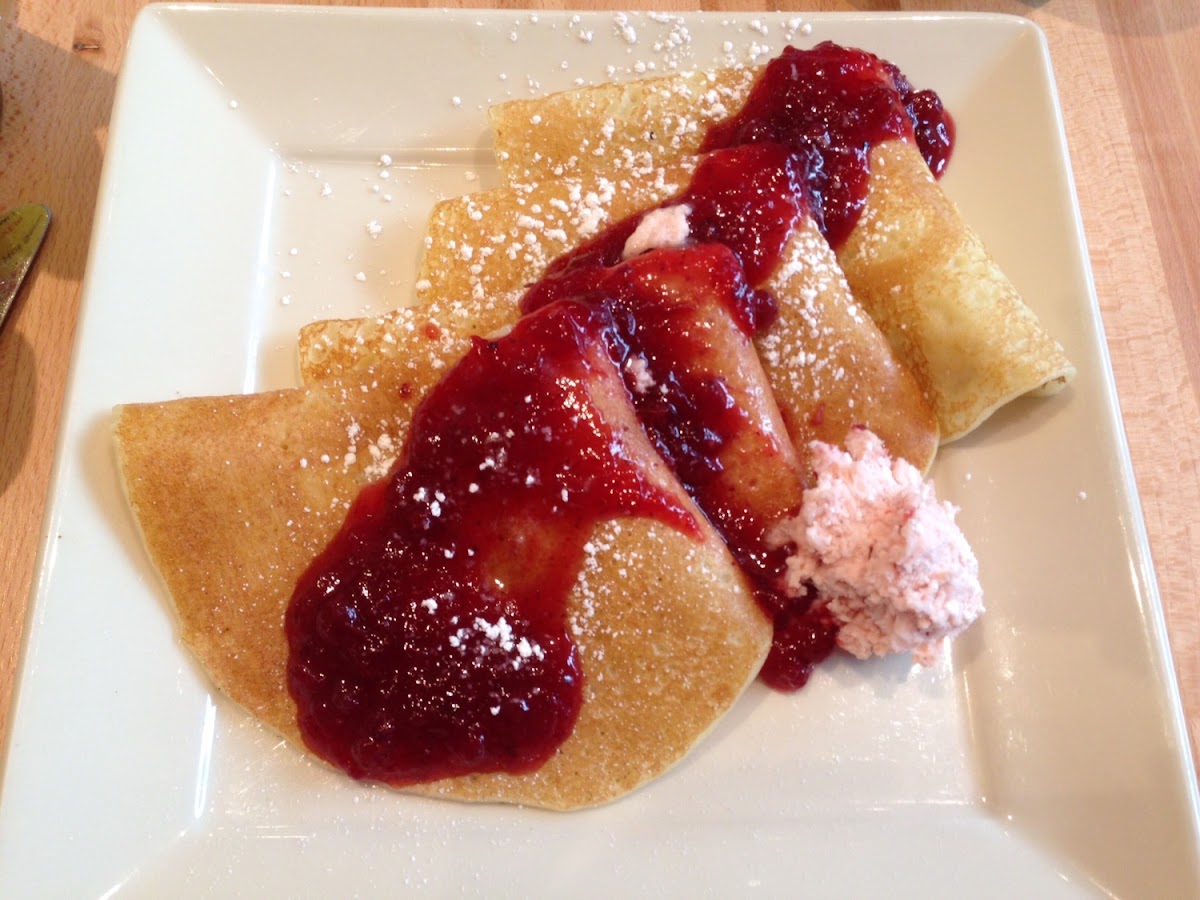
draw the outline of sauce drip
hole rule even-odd
[[[915,91],[897,67],[868,52],[824,42],[809,50],[788,47],[764,68],[739,114],[710,126],[701,150],[705,152],[750,143],[770,142],[786,146],[805,156],[813,209],[828,241],[835,250],[841,247],[855,226],[865,203],[870,169],[869,154],[873,146],[890,139],[910,140],[918,147],[934,175],[940,177],[948,163],[954,140],[954,122],[933,91]]]
[[[288,681],[305,741],[315,752],[353,776],[401,785],[475,772],[528,772],[540,766],[570,734],[581,704],[583,676],[566,620],[565,599],[583,559],[583,546],[598,521],[626,515],[649,516],[695,536],[698,526],[679,498],[646,477],[644,463],[626,450],[627,434],[638,427],[610,353],[615,346],[611,316],[576,304],[560,303],[522,319],[507,336],[495,341],[476,339],[470,353],[429,393],[414,417],[404,454],[387,479],[370,486],[356,499],[340,532],[300,579],[287,613]]]
[[[771,649],[758,677],[771,688],[786,692],[798,690],[806,684],[816,667],[834,652],[840,626],[824,606],[813,606],[814,601],[790,600],[776,609],[773,621],[774,633]]]

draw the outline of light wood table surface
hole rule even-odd
[[[972,9],[1027,15],[1044,29],[1051,49],[1093,270],[1184,703],[1194,755],[1200,740],[1200,279],[1200,3],[1184,0],[1003,0],[993,3],[859,2],[800,3],[768,8],[813,11]],[[144,0],[0,0],[7,21],[0,43],[0,85],[5,99],[0,134],[0,210],[34,199],[49,204],[55,217],[44,251],[0,339],[0,742],[3,747],[37,556],[117,71],[132,22]],[[761,4],[701,3],[702,9],[754,9]],[[667,1],[654,7],[687,11],[697,6]],[[522,5],[562,9],[560,4],[531,3]]]

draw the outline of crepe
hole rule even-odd
[[[793,442],[803,455],[812,439],[840,444],[850,427],[866,426],[880,436],[891,452],[925,471],[930,467],[938,442],[937,423],[912,374],[898,360],[881,332],[853,297],[835,257],[810,216],[796,226],[781,260],[761,285],[777,299],[779,317],[756,341],[768,381]],[[549,177],[439,202],[431,214],[424,254],[417,279],[417,304],[438,316],[439,327],[457,335],[488,334],[511,325],[520,315],[513,292],[539,279],[556,256],[599,233],[600,229],[667,201],[685,188],[701,159],[688,157],[663,167],[645,167],[590,179]],[[373,319],[322,321],[301,329],[300,368],[306,384],[341,373],[390,348],[379,346],[388,316]]]
[[[853,296],[880,326],[900,359],[912,370],[935,413],[943,443],[966,435],[1007,401],[1026,393],[1052,394],[1075,374],[1061,346],[1050,337],[933,178],[916,149],[906,141],[890,140],[877,145],[871,154],[866,211],[837,255]],[[751,90],[755,70],[731,68],[707,74],[673,75],[626,84],[579,88],[543,98],[507,102],[491,109],[496,157],[508,181],[521,184],[555,177],[616,178],[631,165],[657,166],[700,151],[709,124],[735,116]]]
[[[873,318],[923,386],[937,412],[944,442],[965,436],[1001,406],[1027,393],[1044,396],[1058,392],[1076,373],[1061,346],[1044,329],[936,181],[914,145],[890,140],[872,150],[868,201],[862,217],[838,255],[854,295]]]
[[[337,532],[350,504],[364,485],[383,476],[404,444],[413,409],[470,345],[468,338],[450,336],[435,317],[408,310],[375,325],[379,346],[395,350],[358,365],[353,378],[329,379],[307,388],[254,395],[191,399],[117,407],[114,423],[118,462],[131,510],[178,616],[181,637],[222,691],[298,746],[303,746],[286,681],[287,651],[283,618],[297,579]],[[568,603],[568,619],[577,639],[586,681],[584,702],[573,731],[553,757],[532,775],[474,774],[415,786],[411,790],[465,800],[504,801],[565,810],[608,802],[661,773],[680,759],[726,711],[758,671],[770,644],[771,630],[725,547],[667,471],[631,416],[612,404],[613,387],[599,386],[619,428],[649,477],[694,513],[699,539],[650,519],[622,517],[597,526]]]

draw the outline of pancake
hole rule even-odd
[[[131,509],[178,616],[181,636],[222,691],[300,748],[311,733],[288,689],[295,684],[285,622],[293,592],[337,539],[344,521],[401,456],[422,403],[461,359],[499,344],[540,314],[521,315],[521,294],[558,256],[610,223],[672,200],[703,161],[694,155],[696,101],[714,120],[731,111],[753,78],[744,69],[683,79],[670,93],[693,102],[679,108],[648,101],[643,87],[609,88],[605,117],[582,144],[573,133],[530,152],[524,162],[543,169],[512,168],[509,187],[440,204],[432,219],[414,307],[374,318],[316,323],[301,332],[302,389],[247,396],[193,399],[118,407],[114,423],[118,462]],[[608,803],[669,769],[701,739],[758,673],[771,645],[772,629],[708,506],[704,515],[693,501],[695,484],[681,485],[639,423],[627,372],[598,366],[586,419],[610,425],[645,479],[696,522],[691,534],[649,516],[611,515],[592,529],[567,597],[566,620],[577,646],[586,685],[575,728],[546,762],[530,774],[484,772],[404,785],[407,790],[462,800],[511,802],[559,810]],[[812,439],[839,443],[851,426],[868,425],[894,452],[927,469],[937,444],[937,422],[921,387],[862,308],[812,217],[793,227],[777,263],[756,283],[777,298],[780,316],[751,346],[718,311],[698,306],[688,328],[718,326],[692,357],[695,377],[711,378],[732,367],[732,392],[761,402],[758,427],[726,447],[716,501],[739,511],[750,503],[774,519],[793,511],[806,465],[779,429],[804,449]],[[540,560],[518,552],[497,563],[505,577],[526,578]],[[489,526],[517,547],[525,543],[520,523],[498,515]],[[609,351],[594,344],[584,352],[599,360]],[[531,112],[530,124],[545,123],[545,112]]]
[[[1048,334],[931,175],[919,153],[908,141],[888,140],[872,151],[865,211],[846,241],[835,249],[851,291],[884,332],[896,353],[913,373],[936,414],[942,442],[965,436],[1005,402],[1027,393],[1053,394],[1075,374],[1061,346]],[[743,108],[758,71],[735,68],[697,74],[659,77],[626,84],[578,88],[547,97],[506,102],[490,110],[497,159],[505,177],[516,184],[556,177],[615,178],[631,164],[654,167],[701,151],[710,125],[731,119]]]
[[[435,319],[410,311],[373,325],[396,351],[354,369],[355,378],[330,378],[310,387],[255,395],[190,399],[117,407],[113,421],[118,463],[130,507],[178,617],[181,637],[222,691],[297,746],[304,747],[287,684],[288,648],[282,623],[297,580],[337,533],[351,503],[365,485],[382,477],[404,445],[416,405],[470,346],[468,338],[449,336]],[[530,775],[474,774],[414,785],[409,790],[463,800],[508,802],[568,810],[609,802],[670,768],[706,733],[756,675],[770,645],[771,630],[728,551],[671,475],[644,436],[629,407],[611,401],[624,391],[614,373],[615,385],[593,387],[647,477],[695,515],[698,538],[651,518],[623,516],[597,524],[566,606],[585,678],[584,701],[573,731],[551,759]]]
[[[897,356],[881,331],[864,311],[812,217],[805,219],[788,244],[783,264],[772,273],[764,286],[778,300],[779,318],[756,342],[768,378],[794,443],[806,457],[813,440],[840,446],[851,429],[864,426],[880,437],[892,455],[906,460],[923,473],[930,470],[939,442],[938,422],[913,373]]]
[[[840,444],[851,427],[866,426],[879,435],[891,452],[925,472],[930,467],[938,442],[937,423],[918,383],[853,296],[836,259],[812,218],[804,217],[793,230],[780,261],[760,285],[774,296],[779,312],[776,321],[755,340],[770,385],[792,441],[803,455],[812,439]],[[540,278],[558,255],[597,235],[601,228],[668,201],[687,186],[701,159],[689,158],[667,165],[584,180],[569,177],[529,179],[520,184],[439,202],[432,213],[417,282],[417,307],[436,316],[439,328],[451,335],[488,334],[511,325],[519,316],[518,291]],[[304,383],[314,383],[393,350],[385,342],[393,317],[404,319],[412,313],[396,312],[372,319],[317,321],[300,332],[300,367]]]

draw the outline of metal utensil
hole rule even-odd
[[[19,289],[42,243],[52,215],[46,206],[39,204],[26,204],[0,216],[0,328],[2,328]]]

